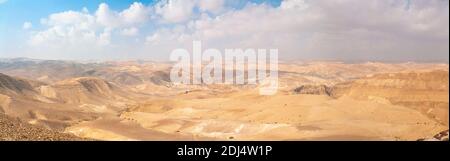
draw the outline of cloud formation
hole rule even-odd
[[[22,27],[24,30],[28,30],[28,29],[32,28],[32,23],[30,22],[25,22]]]
[[[199,8],[200,10],[212,13],[217,14],[221,12],[225,9],[224,7],[225,1],[223,0],[201,0],[198,2]]]
[[[193,0],[164,0],[155,5],[155,9],[156,13],[161,16],[163,22],[171,23],[175,23],[184,22],[192,18],[194,12],[193,10],[195,6],[195,1]]]
[[[335,1],[321,0],[308,1],[302,0],[288,0],[282,1],[280,6],[273,6],[266,4],[254,4],[249,2],[245,7],[237,9],[227,5],[224,0],[163,0],[152,6],[147,6],[137,2],[133,3],[127,9],[120,11],[114,11],[106,4],[100,4],[94,14],[86,10],[80,11],[69,11],[52,14],[40,22],[48,28],[40,31],[35,31],[30,38],[30,43],[35,47],[48,46],[44,49],[53,49],[58,52],[57,48],[70,49],[84,57],[83,52],[97,52],[107,54],[124,55],[128,57],[145,58],[156,58],[167,59],[171,50],[182,47],[189,48],[193,40],[202,40],[205,47],[223,48],[279,48],[281,59],[327,59],[350,60],[358,59],[363,60],[431,60],[448,59],[449,45],[449,2],[442,0],[417,0],[413,1],[385,0],[339,0]],[[137,37],[138,42],[134,41],[129,43],[123,42],[126,37]],[[76,46],[83,46],[86,51],[82,51]],[[127,51],[127,53],[117,53]]]

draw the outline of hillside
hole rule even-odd
[[[91,139],[85,139],[69,134],[61,133],[50,130],[40,127],[21,122],[20,120],[12,118],[1,113],[0,114],[0,141],[74,141],[93,140]]]
[[[333,92],[334,97],[348,96],[360,100],[365,100],[377,102],[383,102],[396,105],[401,105],[415,109],[443,124],[448,126],[449,118],[448,114],[449,112],[449,75],[448,71],[436,70],[438,71],[411,72],[395,73],[379,74],[370,76],[347,83],[341,84],[334,87]]]
[[[118,87],[108,82],[101,79],[84,77],[65,80],[54,84],[37,84],[32,81],[11,77],[6,75],[2,75],[0,92],[0,111],[12,117],[18,117],[28,123],[44,126],[59,131],[63,131],[66,127],[81,121],[95,120],[97,118],[112,115],[117,115],[118,112],[125,109],[128,103],[132,103],[128,97],[134,96],[123,91]]]
[[[56,99],[61,101],[65,103],[74,104],[105,104],[105,102],[120,101],[127,101],[127,93],[117,86],[111,83],[101,79],[93,77],[80,77],[78,78],[74,78],[61,81],[49,86],[44,86],[40,88],[41,94],[47,97]]]
[[[25,80],[20,79],[11,77],[7,75],[0,73],[0,93],[7,94],[22,94],[26,92],[30,92],[34,91],[34,90],[31,84]]]

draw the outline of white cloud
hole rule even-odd
[[[200,15],[202,15],[195,11],[197,10],[200,12],[206,12],[214,14],[219,14],[225,10],[225,0],[162,0],[157,3],[154,7],[156,14],[160,16],[160,21],[163,23],[182,23],[194,19]]]
[[[25,30],[29,30],[28,29],[32,28],[32,23],[30,22],[24,22],[23,26],[21,27]]]
[[[121,12],[117,12],[110,9],[108,5],[105,3],[100,4],[100,5],[95,14],[98,23],[106,27],[113,28],[120,27],[137,25],[142,24],[150,20],[150,9],[145,6],[141,3],[137,2],[132,3],[129,8]]]
[[[99,35],[98,40],[98,45],[105,46],[110,44],[111,42],[111,29],[107,28]]]
[[[148,8],[141,3],[135,2],[129,7],[129,8],[123,11],[119,14],[121,18],[125,24],[132,24],[130,25],[139,24],[148,21],[150,17],[150,12],[149,8]]]
[[[98,37],[95,32],[100,29],[99,25],[96,23],[95,16],[86,13],[74,11],[67,11],[65,12],[52,14],[47,18],[41,19],[41,24],[48,26],[48,29],[41,31],[36,32],[30,39],[29,42],[34,46],[59,46],[64,47],[64,46],[73,44],[76,45],[80,45],[86,43],[96,43]]]
[[[95,24],[95,17],[87,13],[85,13],[74,11],[66,11],[64,12],[52,14],[47,18],[41,19],[41,23],[48,26],[75,26],[85,28],[90,28],[97,24]]]
[[[187,32],[187,28],[185,26],[181,25],[177,25],[176,27],[169,29],[164,28],[159,30],[146,38],[147,42],[147,44],[156,45],[161,44],[159,43],[164,43],[171,44],[169,43],[177,44],[181,42],[185,42],[187,40],[191,40],[186,38],[188,38],[191,36],[185,32]]]
[[[196,1],[192,0],[163,0],[159,2],[155,5],[155,10],[157,14],[161,15],[163,22],[174,23],[184,22],[191,19],[193,17],[194,13],[194,8],[196,4]]]
[[[199,3],[199,8],[201,11],[205,11],[213,13],[218,13],[222,12],[225,8],[224,9],[225,1],[223,0],[201,0],[197,3]]]
[[[125,36],[135,36],[139,33],[139,29],[135,27],[130,27],[132,28],[126,28],[121,31],[121,34]]]
[[[95,14],[96,19],[98,23],[106,27],[115,28],[113,27],[118,27],[120,24],[120,20],[117,12],[110,10],[108,5],[105,3],[101,3],[103,4],[100,4]]]
[[[202,40],[205,47],[224,48],[278,48],[280,52],[280,58],[321,59],[420,59],[425,56],[430,59],[443,59],[448,58],[449,29],[449,2],[440,0],[414,0],[408,5],[407,1],[391,0],[340,0],[336,1],[322,0],[309,1],[305,0],[284,0],[278,8],[267,4],[249,4],[241,9],[230,9],[223,0],[163,0],[152,6],[146,6],[140,3],[133,3],[129,8],[122,11],[111,10],[108,5],[104,3],[91,15],[86,9],[80,12],[74,11],[69,11],[53,14],[41,20],[48,28],[35,33],[30,40],[35,46],[50,45],[60,47],[62,52],[72,48],[76,51],[89,53],[93,51],[104,52],[105,45],[118,48],[122,45],[122,51],[132,48],[143,53],[154,53],[165,59],[174,48],[189,47],[193,40]],[[114,40],[122,40],[123,36],[133,36],[140,40],[145,39],[145,44],[133,42],[116,44]],[[150,23],[151,29],[144,28],[144,23]],[[107,50],[112,53],[118,50]]]
[[[281,9],[296,9],[301,8],[299,9],[304,9],[308,7],[308,4],[303,0],[285,0],[287,1],[283,1],[280,6]]]
[[[106,3],[100,4],[97,10],[91,15],[87,9],[83,7],[82,11],[68,11],[52,14],[45,18],[41,19],[41,23],[47,27],[45,30],[38,31],[33,34],[28,41],[32,48],[36,48],[52,50],[51,52],[63,51],[66,53],[88,53],[100,50],[106,46],[113,45],[113,39],[115,31],[117,31],[125,36],[133,36],[138,34],[140,25],[147,23],[150,19],[150,9],[142,4],[135,2],[128,8],[120,12],[112,10],[109,7]]]
[[[351,0],[330,1],[326,0],[305,1],[301,0],[287,0],[282,2],[280,7],[274,7],[266,5],[249,5],[241,10],[227,12],[214,18],[207,16],[202,16],[198,19],[194,19],[187,23],[188,29],[183,33],[169,32],[165,29],[161,29],[151,36],[153,42],[156,35],[164,35],[164,39],[158,40],[161,45],[166,38],[174,38],[166,41],[172,42],[174,48],[185,42],[177,43],[181,36],[185,40],[201,40],[210,47],[223,48],[280,48],[281,58],[322,59],[392,59],[396,60],[403,59],[424,59],[422,54],[428,54],[427,57],[431,59],[448,58],[448,53],[449,31],[449,14],[448,1],[432,0],[424,0],[412,1],[408,10],[406,1],[380,0],[369,0],[365,1]]]
[[[129,8],[124,10],[121,12],[114,11],[110,9],[108,5],[105,3],[100,4],[99,8],[98,9],[95,14],[98,23],[106,27],[110,28],[114,28],[128,26],[138,25],[149,21],[150,19],[150,9],[143,5],[142,3],[134,2],[135,3],[131,4]]]

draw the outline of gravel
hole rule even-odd
[[[4,114],[0,113],[0,141],[82,141],[89,140],[74,136],[74,135],[62,133],[54,131],[41,127],[22,122],[19,120],[8,116]]]

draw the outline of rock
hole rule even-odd
[[[435,135],[431,138],[423,138],[416,140],[419,141],[449,141],[449,130],[444,130],[446,131],[443,131]]]
[[[6,115],[0,113],[0,141],[77,141],[88,140],[86,139],[80,138],[70,134],[61,133],[56,131],[54,131],[41,127],[22,122],[18,119],[15,119]]]
[[[324,85],[303,85],[299,87],[295,89],[294,88],[294,93],[297,94],[302,94],[319,95],[326,95],[330,96],[331,94],[332,88],[328,87]]]
[[[443,131],[438,134],[435,135],[434,138],[439,140],[442,141],[448,141],[449,139],[449,130],[445,130],[447,131]]]

